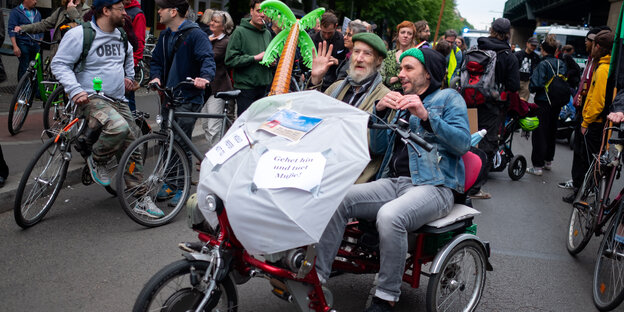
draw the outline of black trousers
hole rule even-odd
[[[539,120],[539,127],[532,132],[532,149],[531,160],[534,167],[543,167],[547,161],[553,161],[555,155],[557,122],[559,113],[561,109],[556,107],[554,108],[546,101],[536,101],[536,103],[539,107],[536,115]]]
[[[590,123],[584,136],[581,134],[580,123],[575,129],[575,138],[573,148],[574,152],[573,157],[573,161],[571,171],[573,184],[576,188],[580,187],[593,159],[593,154],[599,153],[602,141],[602,131],[604,126],[604,122]]]
[[[267,94],[267,86],[261,86],[251,89],[241,89],[241,94],[236,98],[237,108],[237,115],[240,116],[246,109],[250,107],[252,103],[259,99],[263,97]]]
[[[9,169],[3,156],[3,154],[1,146],[0,147],[0,177],[7,178],[9,173]]]

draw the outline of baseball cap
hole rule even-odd
[[[491,26],[494,31],[498,33],[506,34],[510,32],[510,30],[511,24],[509,20],[505,18],[498,18],[494,21],[493,21]]]
[[[161,8],[176,8],[182,6],[188,6],[188,2],[185,0],[155,0],[155,3]]]
[[[530,37],[527,41],[528,44],[533,45],[539,45],[539,42],[537,38],[535,37]]]
[[[92,7],[95,9],[106,7],[110,6],[117,3],[122,2],[122,0],[93,0]]]

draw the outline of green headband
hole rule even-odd
[[[416,48],[411,48],[402,53],[400,56],[399,62],[401,62],[403,58],[407,56],[411,56],[419,60],[423,65],[425,64],[425,60],[423,52],[420,49]]]

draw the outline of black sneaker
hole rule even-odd
[[[563,197],[562,200],[567,203],[572,204],[573,204],[575,199],[576,199],[577,193],[577,191],[575,190],[568,195]]]
[[[393,311],[393,308],[388,301],[381,299],[377,297],[373,297],[371,304],[368,308],[363,311],[366,312],[389,312]]]

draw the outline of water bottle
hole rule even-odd
[[[471,137],[471,146],[476,146],[482,139],[487,133],[487,129],[483,129],[479,131],[472,134]]]

